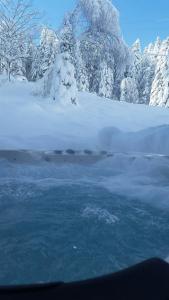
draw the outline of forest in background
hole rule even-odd
[[[18,78],[32,82],[37,82],[36,94],[39,94],[44,97],[50,97],[65,104],[67,103],[78,104],[77,91],[84,91],[97,94],[98,96],[115,100],[147,105],[169,107],[169,38],[162,41],[159,38],[142,50],[139,38],[130,48],[125,42],[119,24],[119,13],[110,0],[78,0],[75,8],[65,16],[61,27],[57,30],[44,26],[40,28],[40,15],[27,0],[0,0],[0,85],[2,85],[7,81],[12,81]]]

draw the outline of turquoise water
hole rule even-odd
[[[6,198],[1,197],[0,207],[0,284],[12,284],[63,280],[67,281],[86,278],[104,274],[115,271],[150,257],[157,256],[164,258],[169,254],[169,215],[163,211],[148,205],[135,201],[135,203],[119,197],[110,193],[105,190],[87,186],[61,186],[63,187],[52,188],[43,192],[36,191],[36,195],[28,197],[22,201],[14,202],[12,197]],[[14,184],[11,188],[16,192],[17,186]],[[28,185],[25,189],[32,190],[32,187]]]
[[[73,177],[73,182],[67,182],[65,178],[60,181],[63,176],[62,172],[55,176],[56,182],[46,179],[39,179],[39,169],[34,172],[34,176],[28,178],[28,169],[24,170],[26,174],[23,181],[23,167],[18,170],[11,168],[1,170],[0,183],[0,285],[44,282],[65,280],[69,281],[89,278],[113,272],[154,256],[165,258],[169,255],[169,210],[162,207],[155,206],[151,203],[138,200],[137,198],[131,199],[129,195],[120,195],[120,193],[111,192],[100,185],[81,180],[77,181],[74,171],[66,170],[67,178]],[[102,180],[99,176],[97,182]]]

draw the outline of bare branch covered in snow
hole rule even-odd
[[[26,46],[29,40],[33,38],[37,29],[37,26],[40,15],[32,6],[30,0],[0,0],[0,58],[2,65],[3,63],[4,68],[8,75],[8,79],[10,80],[11,75],[14,71],[14,69],[16,73],[21,63],[21,59],[26,58]]]

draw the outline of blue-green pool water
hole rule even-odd
[[[169,254],[169,214],[161,209],[136,201],[131,201],[127,198],[121,197],[111,193],[104,189],[86,185],[52,187],[43,191],[33,191],[34,187],[29,184],[21,187],[16,184],[10,184],[11,192],[9,197],[1,197],[0,202],[0,284],[15,284],[37,282],[59,281],[62,280],[68,281],[82,279],[109,273],[120,269],[150,257],[157,256],[164,258]],[[25,194],[22,200],[19,195],[19,191]],[[18,194],[18,201],[11,195]]]

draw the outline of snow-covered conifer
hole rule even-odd
[[[54,63],[57,52],[58,54],[59,48],[59,43],[58,38],[55,32],[52,30],[46,27],[45,26],[42,30],[40,40],[40,44],[35,48],[34,52],[34,56],[32,66],[32,72],[31,76],[34,81],[41,79],[43,77],[47,70],[49,70],[51,65]]]
[[[152,85],[154,77],[155,69],[155,65],[150,56],[145,54],[142,55],[141,64],[140,73],[139,73],[137,85],[139,93],[139,103],[142,104],[149,104]]]
[[[168,98],[167,94],[169,79],[169,38],[162,42],[161,46],[157,60],[157,63],[155,73],[155,77],[152,85],[150,101],[150,105],[155,106],[166,106],[168,102]]]
[[[27,44],[26,51],[25,49],[26,56],[23,60],[22,58],[22,72],[25,77],[26,77],[28,81],[32,81],[36,79],[35,77],[34,79],[34,72],[33,68],[35,65],[35,61],[37,50],[37,46],[31,39]]]
[[[156,42],[155,40],[153,52],[152,54],[154,54],[152,55],[156,57],[156,55],[157,57],[160,52],[162,44],[162,42],[160,38],[161,37],[157,37]]]
[[[99,95],[102,97],[110,98],[111,99],[113,94],[114,76],[113,72],[112,71],[107,65],[104,61],[101,65],[101,68],[100,73],[101,71],[100,78],[99,91]]]
[[[76,44],[75,65],[76,74],[77,86],[79,91],[89,91],[89,84],[87,72],[86,67],[82,58],[81,48],[80,45],[80,41],[77,41]]]
[[[137,39],[133,45],[131,49],[132,50],[133,58],[133,59],[131,67],[131,74],[132,72],[131,76],[135,78],[136,82],[138,82],[140,75],[141,65],[142,55],[141,48],[141,44],[139,39]]]
[[[77,103],[77,88],[75,76],[75,69],[70,60],[70,56],[68,52],[64,52],[57,55],[53,71],[53,75],[51,92],[51,96],[53,100],[55,100],[64,105],[70,104],[71,103],[76,105]]]
[[[152,59],[151,55],[149,55],[150,48],[150,45],[148,50],[148,48],[142,53],[140,40],[138,38],[131,48],[133,57],[131,65],[129,69],[129,76],[133,78],[135,81],[137,87],[138,95],[137,103],[144,104],[149,104],[150,98],[151,89],[154,75],[154,71],[155,65],[154,67],[154,62]],[[154,46],[152,46],[154,50]]]
[[[41,33],[40,46],[40,55],[42,60],[41,62],[41,66],[43,74],[47,71],[50,65],[54,62],[57,52],[58,52],[59,44],[58,38],[56,34],[53,30],[46,27],[44,27]]]
[[[138,98],[139,100],[139,94],[137,89],[137,85],[134,78],[128,77],[126,78],[124,78],[121,83],[121,96],[120,100],[123,101],[125,101],[131,103],[139,103]]]
[[[68,52],[72,63],[74,64],[75,60],[75,56],[76,38],[75,40],[73,25],[71,21],[71,15],[67,14],[64,19],[62,28],[61,28],[59,36],[60,44],[60,49],[61,53],[66,52]]]
[[[71,28],[70,23],[66,21],[60,33],[59,40],[60,38],[60,51],[58,55],[56,57],[55,63],[53,69],[53,75],[51,89],[51,95],[52,99],[57,101],[63,105],[71,104],[71,103],[75,105],[77,104],[77,85],[75,77],[75,69],[73,64],[72,63],[72,50],[74,46],[71,37]]]

